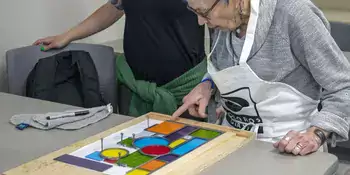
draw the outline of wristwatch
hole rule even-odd
[[[326,142],[327,138],[324,133],[324,132],[319,129],[315,129],[314,132],[315,136],[316,134],[317,139],[316,139],[320,146],[321,145],[322,145]]]
[[[314,131],[314,135],[315,134],[317,138],[317,143],[318,141],[320,145],[323,145],[326,141],[330,141],[330,145],[331,147],[335,147],[336,145],[336,140],[334,132],[330,132],[327,138],[323,131],[319,129],[315,129]]]

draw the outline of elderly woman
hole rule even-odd
[[[308,0],[188,0],[188,8],[197,14],[199,23],[215,29],[212,55],[208,55],[208,73],[204,80],[198,85],[183,99],[184,103],[173,115],[174,119],[188,109],[193,116],[206,117],[206,108],[213,90],[217,89],[220,95],[220,103],[225,113],[222,123],[224,125],[256,132],[258,140],[273,142],[274,147],[283,152],[292,153],[296,155],[305,155],[320,150],[326,141],[344,141],[348,139],[349,123],[347,119],[350,114],[350,64],[336,44],[329,32],[329,24],[320,10]],[[321,101],[322,109],[317,109]]]

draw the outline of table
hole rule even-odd
[[[30,128],[23,131],[18,131],[9,122],[10,117],[15,114],[22,113],[40,113],[65,110],[75,108],[71,106],[17,96],[3,93],[0,93],[0,109],[1,113],[0,120],[0,137],[2,140],[0,146],[0,173],[10,169],[71,144],[75,142],[106,130],[131,119],[130,117],[114,114],[98,123],[92,125],[77,131],[66,131],[60,130],[42,131]],[[236,152],[231,154],[222,160],[205,170],[201,175],[218,174],[270,174],[268,175],[281,174],[286,175],[293,174],[304,175],[321,174],[332,175],[336,170],[338,165],[336,156],[324,153],[316,153],[309,156],[296,158],[292,156],[281,155],[272,148],[271,144],[257,141],[253,141],[246,147],[242,148]]]
[[[336,156],[327,153],[317,152],[311,155],[302,157],[303,156],[296,157],[291,155],[281,154],[276,151],[270,143],[258,141],[252,141],[242,148],[234,152],[204,171],[201,175],[211,175],[215,174],[226,175],[224,174],[230,175],[234,174],[241,175],[247,174],[252,175],[313,175],[332,175],[338,170],[338,160]]]
[[[80,130],[72,131],[57,130],[45,131],[29,128],[22,131],[17,130],[9,121],[12,115],[20,113],[41,113],[59,111],[70,109],[74,109],[74,107],[50,102],[32,99],[8,94],[0,93],[0,139],[1,137],[0,146],[0,173],[18,166],[32,160],[40,157],[76,142],[96,134],[132,119],[131,117],[114,114],[103,120]]]

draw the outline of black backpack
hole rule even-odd
[[[66,51],[49,57],[40,59],[29,74],[27,79],[26,88],[26,96],[29,97],[44,100],[70,105],[88,108],[97,106],[106,105],[106,102],[104,101],[100,92],[100,88],[98,76],[94,63],[89,53],[84,51]]]

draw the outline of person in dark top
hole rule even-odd
[[[37,45],[43,44],[44,51],[55,48],[61,48],[76,40],[84,38],[99,32],[110,26],[125,15],[124,43],[124,47],[125,65],[123,61],[124,57],[117,60],[118,78],[122,85],[120,95],[122,98],[119,102],[121,113],[137,116],[145,114],[147,112],[159,112],[167,114],[172,114],[181,103],[182,97],[192,89],[187,86],[194,86],[200,82],[204,75],[206,70],[206,64],[203,60],[205,56],[204,45],[204,27],[197,24],[197,16],[187,9],[186,3],[181,0],[169,0],[165,3],[160,0],[149,0],[145,1],[135,0],[111,0],[96,11],[84,21],[78,25],[60,35],[52,36],[37,40],[34,44]],[[147,82],[142,85],[133,79]],[[132,76],[127,77],[127,72],[132,72]],[[150,92],[154,92],[151,97],[148,97]],[[122,107],[122,103],[126,103],[126,107]],[[136,82],[140,84],[131,84]]]
[[[196,23],[197,17],[188,10],[185,4],[182,0],[169,0],[165,3],[161,0],[149,0],[145,1],[135,0],[124,0],[122,4],[126,16],[124,40],[124,50],[126,59],[134,74],[135,78],[155,82],[159,85],[163,85],[178,77],[202,61],[204,57],[204,28]]]

